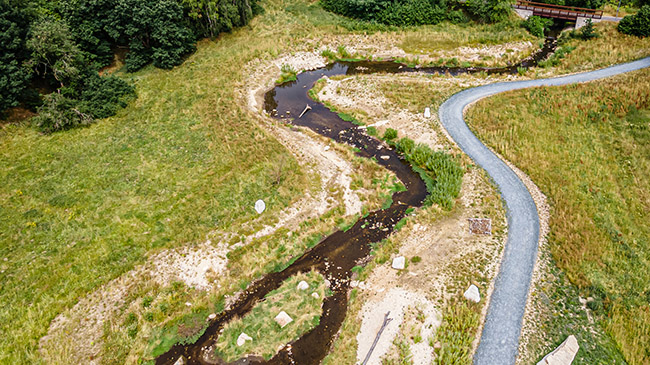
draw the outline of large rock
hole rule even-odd
[[[238,347],[240,347],[244,345],[246,341],[252,341],[252,338],[245,333],[242,332],[237,339],[236,343]]]
[[[293,320],[286,312],[282,311],[274,318],[274,319],[276,323],[278,323],[282,329],[283,328],[287,325],[293,321]]]
[[[464,297],[468,300],[472,301],[476,303],[480,302],[480,295],[478,287],[476,285],[472,284],[464,293]]]
[[[572,335],[569,335],[566,340],[553,351],[545,356],[537,365],[570,365],[574,359],[579,349],[579,346],[576,338]]]
[[[258,214],[260,214],[264,211],[266,207],[265,202],[261,200],[257,200],[255,203],[255,209]]]
[[[309,284],[305,281],[303,280],[302,282],[301,280],[297,286],[298,291],[299,290],[303,290],[303,291],[308,289],[309,288]]]
[[[392,268],[399,270],[403,270],[405,267],[405,258],[404,256],[400,256],[393,259],[392,264]]]

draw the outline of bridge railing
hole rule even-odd
[[[603,11],[601,10],[597,10],[585,8],[558,5],[534,2],[523,0],[518,0],[514,7],[514,8],[533,11],[533,15],[562,19],[574,20],[578,17],[598,19],[602,19]]]

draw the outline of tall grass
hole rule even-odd
[[[560,48],[566,50],[559,61],[551,66],[555,66],[552,72],[556,74],[582,71],[605,67],[613,64],[626,62],[645,57],[650,55],[650,37],[642,38],[623,34],[619,32],[616,27],[618,23],[610,22],[595,23],[595,29],[599,36],[589,40],[582,40],[578,38],[569,38],[564,32],[560,40],[561,45]],[[548,66],[548,63],[541,62],[540,66]]]
[[[470,303],[462,298],[455,298],[447,304],[443,313],[442,323],[436,332],[435,341],[439,342],[440,348],[436,350],[436,356],[433,363],[437,365],[466,364],[472,363],[472,344],[476,336],[480,323],[480,307],[478,304]]]
[[[538,88],[507,93],[481,101],[468,112],[468,121],[481,138],[530,175],[552,201],[550,249],[556,263],[579,289],[582,296],[594,298],[587,305],[596,315],[603,327],[613,338],[628,362],[636,365],[650,362],[650,324],[649,320],[650,280],[650,197],[648,193],[650,164],[650,70],[643,70],[602,81],[555,88]],[[601,355],[581,353],[588,363],[609,362],[607,358],[596,358]]]
[[[406,33],[400,47],[410,53],[429,53],[444,50],[450,50],[462,46],[470,47],[474,46],[493,45],[519,41],[534,41],[535,37],[531,36],[525,29],[519,26],[519,21],[512,20],[494,25],[469,23],[467,24],[453,24],[446,22],[434,25],[420,27],[416,30]]]

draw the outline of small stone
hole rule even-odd
[[[318,299],[320,298],[319,294],[315,292],[314,291],[311,295],[313,298]]]
[[[309,284],[305,281],[303,280],[302,282],[301,280],[297,286],[298,291],[299,290],[303,290],[303,291],[308,289],[309,288]]]
[[[577,340],[574,335],[569,335],[565,341],[554,350],[550,353],[545,356],[537,365],[570,365],[574,359],[579,349],[579,346]]]
[[[464,292],[463,296],[468,300],[472,301],[476,303],[480,302],[480,295],[478,287],[473,284]]]
[[[293,320],[286,312],[282,311],[274,318],[274,319],[276,323],[278,323],[282,329],[283,328],[287,325],[293,321]]]
[[[186,302],[185,305],[189,307],[192,306],[192,303],[188,302]]]
[[[236,343],[238,347],[240,347],[244,345],[246,341],[252,341],[252,338],[245,333],[242,332],[237,339]]]
[[[261,200],[257,200],[255,204],[255,209],[258,214],[260,214],[265,210],[266,206],[265,207],[265,202]]]
[[[428,107],[426,107],[424,111],[424,117],[426,118],[430,118],[431,116],[430,108]]]
[[[330,288],[331,287],[331,283],[330,280],[326,279],[324,281],[326,287]]]
[[[324,150],[327,151],[330,149],[330,146],[325,146]]]
[[[359,282],[355,280],[354,280],[350,282],[350,285],[352,288],[356,288],[359,284]]]
[[[405,267],[405,257],[401,256],[393,259],[392,264],[392,268],[399,270],[403,270]]]
[[[380,158],[383,160],[387,160],[391,157],[388,155],[382,155]]]
[[[182,354],[176,361],[173,365],[184,365],[186,364],[186,360],[184,356]]]
[[[211,320],[216,318],[216,314],[215,313],[211,313],[208,317],[208,319],[209,319]]]

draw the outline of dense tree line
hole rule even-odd
[[[463,23],[468,21],[466,13],[477,20],[484,22],[497,22],[505,19],[509,16],[511,9],[511,0],[468,0],[464,2],[441,0],[320,0],[325,9],[348,17],[390,25],[401,26],[407,26],[427,24],[436,24],[446,20],[456,23]]]
[[[117,49],[126,49],[125,67],[127,71],[133,72],[150,63],[159,68],[171,68],[181,63],[186,55],[194,51],[196,38],[211,37],[248,23],[253,16],[262,10],[255,0],[0,0],[0,112],[21,103],[32,108],[40,102],[34,86],[35,82],[53,92],[45,97],[39,109],[39,116],[35,118],[35,124],[47,132],[90,123],[96,118],[102,118],[115,114],[134,93],[134,89],[123,80],[112,76],[99,76],[98,71],[112,62]]]

